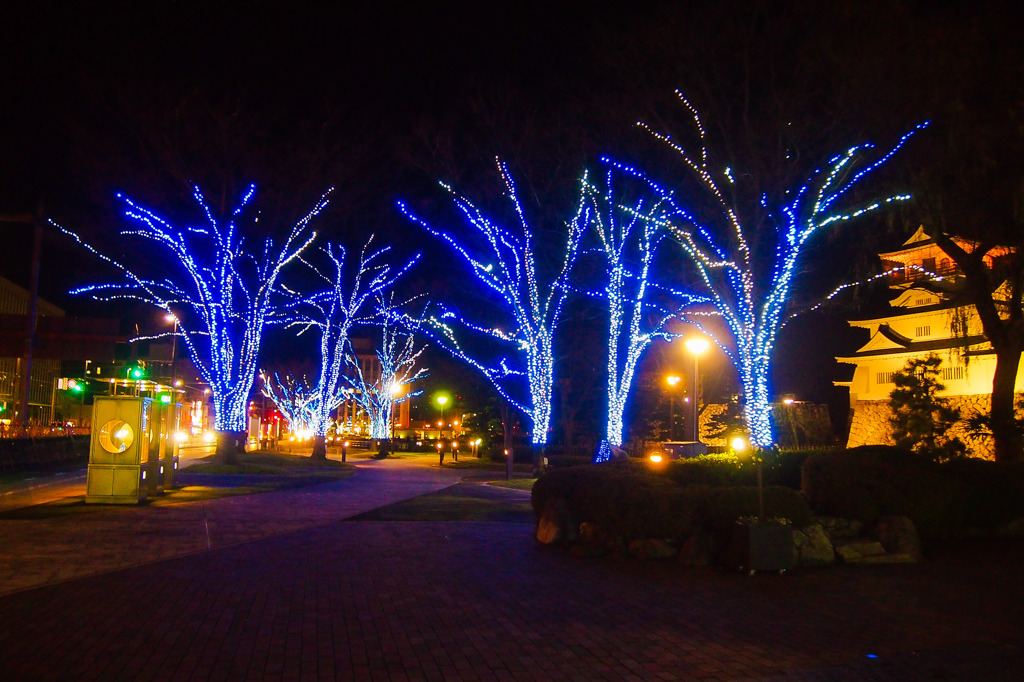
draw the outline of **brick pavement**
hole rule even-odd
[[[95,506],[81,513],[63,516],[48,515],[44,518],[6,518],[0,521],[0,594],[54,582],[227,546],[343,519],[365,511],[447,487],[460,481],[461,473],[401,460],[359,462],[356,475],[333,483],[246,496],[230,497],[158,507],[136,506]],[[84,494],[84,487],[72,494]]]
[[[912,566],[849,567],[751,577],[662,563],[580,558],[534,543],[530,524],[466,522],[432,523],[328,520],[322,524],[193,554],[0,596],[0,669],[4,679],[163,680],[309,679],[416,680],[897,679],[1018,679],[1024,664],[1024,593],[1019,576],[1024,545],[972,545],[970,552],[939,551],[930,562]]]

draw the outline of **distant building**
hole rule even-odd
[[[119,321],[106,319],[67,317],[62,309],[42,299],[37,299],[36,342],[33,346],[31,376],[28,399],[29,421],[36,424],[46,424],[53,420],[57,381],[63,375],[62,367],[100,359],[106,361],[114,357],[116,344],[125,340],[119,333]],[[21,399],[20,390],[28,333],[29,291],[0,276],[0,408],[0,420],[8,422],[16,418]]]
[[[935,354],[941,358],[941,380],[946,387],[942,393],[965,417],[977,412],[988,413],[996,356],[985,337],[975,309],[968,301],[951,296],[938,287],[932,274],[953,279],[960,276],[952,260],[921,227],[898,250],[878,255],[887,269],[904,268],[889,277],[889,285],[896,297],[890,301],[891,314],[871,319],[848,321],[851,326],[867,329],[869,341],[849,357],[836,357],[838,362],[855,365],[852,380],[834,383],[849,388],[851,413],[848,446],[891,443],[888,400],[893,388],[893,374],[904,368],[909,360]],[[991,445],[980,446],[964,439],[977,456],[992,457]],[[1009,253],[1010,249],[998,246],[986,255],[987,264]],[[1017,378],[1016,392],[1024,392],[1024,371],[1023,367]],[[969,252],[976,245],[966,240],[955,239]],[[956,426],[952,435],[963,435]]]

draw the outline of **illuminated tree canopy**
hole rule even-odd
[[[669,289],[662,283],[668,279],[668,272],[655,277],[655,262],[660,247],[669,233],[658,219],[659,201],[646,202],[644,197],[629,202],[615,190],[615,169],[608,169],[603,188],[590,183],[583,184],[589,207],[590,226],[597,238],[597,246],[590,250],[599,253],[602,261],[602,290],[588,293],[606,300],[608,307],[607,423],[605,437],[609,444],[616,446],[623,444],[625,408],[641,358],[656,339],[669,340],[677,336],[668,327],[669,323],[679,318],[687,306],[707,301],[705,298]]]
[[[343,375],[350,335],[353,328],[378,321],[379,310],[370,304],[397,281],[417,261],[418,255],[398,269],[384,260],[391,247],[374,248],[372,235],[362,249],[353,273],[346,273],[346,249],[339,245],[328,244],[320,250],[328,264],[326,268],[310,265],[326,287],[307,296],[290,290],[292,300],[281,312],[281,321],[301,334],[312,332],[319,335],[319,367],[315,386],[311,387],[311,397],[308,408],[314,441],[313,457],[326,456],[325,439],[333,410],[345,399],[346,380]]]
[[[291,433],[300,433],[311,432],[310,424],[312,419],[310,406],[315,396],[315,391],[311,389],[305,377],[297,377],[288,372],[283,377],[275,371],[272,375],[262,371],[260,376],[262,380],[261,393],[273,401],[277,409],[288,423]]]
[[[698,153],[692,154],[672,137],[641,124],[643,128],[675,154],[709,199],[710,211],[699,213],[690,199],[663,187],[643,172],[618,163],[616,167],[646,181],[660,202],[659,222],[674,235],[694,269],[701,289],[711,298],[706,313],[725,321],[725,333],[701,323],[701,314],[691,312],[687,318],[701,326],[729,356],[738,370],[745,418],[753,445],[766,448],[774,442],[770,417],[770,370],[778,333],[784,323],[795,280],[799,274],[798,263],[810,240],[827,230],[836,229],[850,221],[909,198],[907,194],[849,201],[853,187],[888,161],[923,124],[903,135],[893,147],[880,155],[871,144],[853,146],[813,171],[801,187],[784,191],[773,199],[762,195],[759,206],[738,205],[732,186],[743,179],[724,163],[716,163],[706,145],[706,133],[697,110],[681,93],[677,93],[698,135]],[[774,253],[754,253],[753,246],[766,239],[770,229],[774,231]],[[744,220],[740,216],[758,216]]]
[[[538,447],[546,443],[551,419],[555,332],[569,291],[570,274],[577,257],[580,240],[587,221],[585,204],[580,201],[573,216],[566,222],[557,251],[539,240],[536,230],[527,222],[511,175],[505,163],[498,159],[496,163],[515,217],[513,226],[507,227],[486,215],[471,201],[445,184],[441,183],[472,230],[463,240],[451,232],[437,229],[413,213],[406,204],[399,202],[399,209],[411,220],[450,245],[463,259],[483,291],[497,300],[500,322],[466,319],[444,304],[437,304],[435,312],[422,319],[424,333],[450,353],[478,370],[508,402],[524,413],[530,419],[532,443]],[[537,263],[552,252],[558,265],[548,272]]]
[[[378,300],[378,332],[375,354],[379,364],[379,373],[375,376],[364,370],[363,364],[350,343],[346,359],[347,369],[343,375],[350,388],[350,394],[365,412],[370,422],[371,439],[389,439],[394,437],[393,430],[394,409],[399,405],[420,394],[420,391],[410,391],[411,384],[427,376],[427,368],[416,367],[426,347],[417,342],[415,334],[419,329],[416,323],[400,313],[399,306],[394,305],[393,295]]]
[[[177,318],[177,331],[203,381],[210,385],[215,431],[240,433],[246,429],[247,401],[255,378],[264,328],[277,311],[280,276],[284,267],[297,258],[316,238],[310,223],[327,205],[326,194],[294,225],[280,245],[268,237],[257,251],[249,251],[239,219],[250,209],[256,186],[251,185],[229,217],[218,219],[197,186],[193,193],[206,221],[199,226],[177,227],[169,220],[119,194],[127,207],[124,214],[137,225],[121,232],[122,236],[141,238],[168,256],[159,273],[150,277],[100,252],[72,232],[52,223],[123,274],[125,281],[91,285],[72,290],[102,301],[131,300],[145,302]]]

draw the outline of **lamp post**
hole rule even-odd
[[[397,399],[402,389],[402,385],[397,382],[393,382],[390,388],[391,398],[391,414],[390,437],[393,441],[395,438],[395,411],[398,404]]]
[[[675,441],[675,409],[674,404],[675,388],[681,380],[681,377],[673,375],[667,377],[666,380],[669,387],[670,417],[668,433],[668,441]]]
[[[168,313],[165,317],[165,321],[173,323],[171,357],[170,362],[172,394],[176,386],[176,375],[175,371],[176,349],[176,344],[178,324],[178,320],[175,315]]]
[[[693,413],[692,440],[699,443],[699,385],[698,381],[699,357],[708,350],[710,343],[707,338],[700,336],[694,336],[686,339],[685,344],[688,350],[694,356],[693,381]]]
[[[439,438],[443,437],[443,433],[441,429],[444,419],[444,410],[445,406],[448,401],[448,397],[444,395],[441,395],[436,398],[436,400],[441,410],[441,420],[439,423]]]

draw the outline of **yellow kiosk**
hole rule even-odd
[[[145,498],[150,491],[155,491],[159,460],[151,461],[152,446],[156,440],[158,458],[159,456],[159,433],[154,440],[153,400],[145,397],[95,397],[93,414],[86,496],[86,503],[136,503]]]

